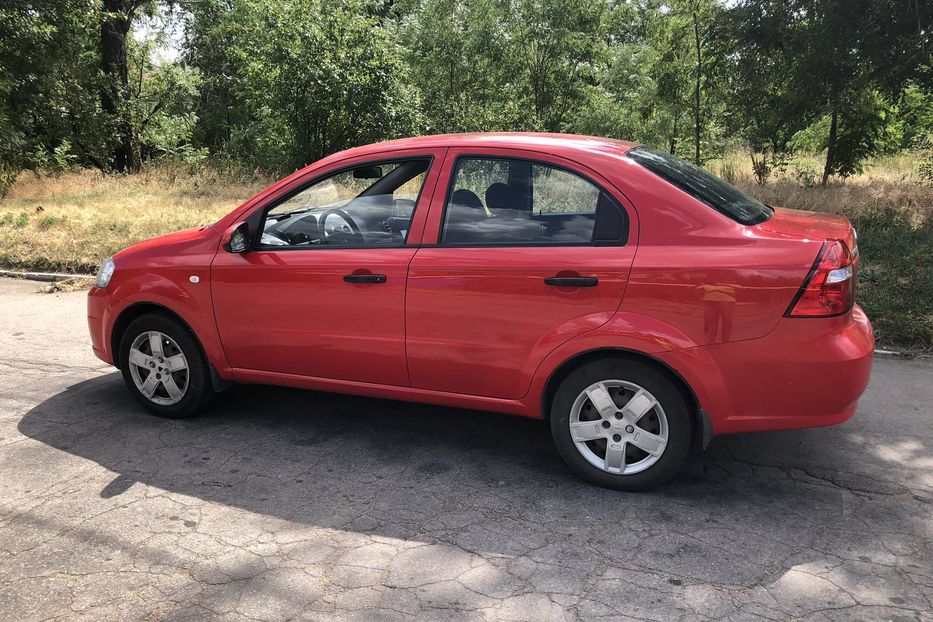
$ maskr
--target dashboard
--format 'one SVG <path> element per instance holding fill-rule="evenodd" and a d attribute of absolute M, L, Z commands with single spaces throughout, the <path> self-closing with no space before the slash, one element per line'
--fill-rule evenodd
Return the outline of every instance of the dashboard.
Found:
<path fill-rule="evenodd" d="M 265 220 L 260 241 L 260 247 L 295 247 L 329 245 L 347 246 L 366 245 L 399 245 L 404 243 L 414 209 L 414 199 L 394 198 L 384 196 L 359 197 L 344 203 L 297 210 L 284 213 L 269 213 Z"/>

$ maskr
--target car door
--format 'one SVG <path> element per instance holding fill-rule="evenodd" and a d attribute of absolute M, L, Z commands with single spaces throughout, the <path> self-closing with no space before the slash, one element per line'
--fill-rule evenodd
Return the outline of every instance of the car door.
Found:
<path fill-rule="evenodd" d="M 426 209 L 420 204 L 430 197 L 444 152 L 427 150 L 380 154 L 378 160 L 357 158 L 339 163 L 275 197 L 246 218 L 258 224 L 253 250 L 242 254 L 220 251 L 212 264 L 211 281 L 216 321 L 226 356 L 235 369 L 403 386 L 409 386 L 404 343 L 404 304 L 407 267 L 417 248 Z"/>
<path fill-rule="evenodd" d="M 537 366 L 556 346 L 606 323 L 620 305 L 634 255 L 634 211 L 625 205 L 624 198 L 593 172 L 556 156 L 499 149 L 451 149 L 448 153 L 426 227 L 425 242 L 413 259 L 409 270 L 407 300 L 407 354 L 412 387 L 511 399 L 525 396 Z"/>

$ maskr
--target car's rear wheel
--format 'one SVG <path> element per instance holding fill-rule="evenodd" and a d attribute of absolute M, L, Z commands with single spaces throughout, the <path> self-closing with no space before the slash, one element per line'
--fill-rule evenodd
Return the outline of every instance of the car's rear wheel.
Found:
<path fill-rule="evenodd" d="M 173 418 L 183 418 L 192 416 L 207 406 L 214 397 L 208 364 L 198 344 L 188 330 L 176 320 L 160 314 L 146 314 L 132 321 L 126 330 L 120 342 L 119 357 L 124 382 L 139 402 L 151 412 L 159 416 Z"/>
<path fill-rule="evenodd" d="M 640 490 L 655 486 L 667 480 L 677 472 L 688 454 L 692 432 L 689 406 L 679 387 L 664 374 L 648 365 L 624 359 L 606 359 L 585 364 L 568 375 L 559 386 L 552 403 L 550 420 L 553 437 L 558 450 L 571 469 L 583 478 L 602 486 L 624 490 Z"/>

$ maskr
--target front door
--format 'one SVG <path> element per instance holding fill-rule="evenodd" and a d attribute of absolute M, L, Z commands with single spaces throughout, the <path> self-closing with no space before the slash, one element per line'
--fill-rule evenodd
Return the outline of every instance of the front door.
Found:
<path fill-rule="evenodd" d="M 233 368 L 401 386 L 409 386 L 404 343 L 405 327 L 404 308 L 407 269 L 417 247 L 417 234 L 408 235 L 424 212 L 419 203 L 423 188 L 432 185 L 431 158 L 443 154 L 406 152 L 397 156 L 339 166 L 258 208 L 262 213 L 253 251 L 241 254 L 220 251 L 212 264 L 211 277 L 215 316 L 226 356 Z"/>
<path fill-rule="evenodd" d="M 428 220 L 438 224 L 438 244 L 418 250 L 409 269 L 407 301 L 407 351 L 412 387 L 511 399 L 525 396 L 538 365 L 549 352 L 568 340 L 603 325 L 619 307 L 634 255 L 635 243 L 629 243 L 632 215 L 621 203 L 622 198 L 607 191 L 594 174 L 554 157 L 537 156 L 533 161 L 502 150 L 481 154 L 451 149 L 440 178 L 449 180 L 445 194 L 439 185 L 431 214 L 443 213 Z"/>

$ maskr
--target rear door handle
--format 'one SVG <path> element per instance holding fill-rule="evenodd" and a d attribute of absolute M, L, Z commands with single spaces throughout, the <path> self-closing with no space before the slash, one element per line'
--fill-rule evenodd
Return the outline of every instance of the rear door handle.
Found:
<path fill-rule="evenodd" d="M 595 287 L 598 283 L 598 279 L 595 277 L 548 277 L 544 279 L 546 285 L 554 286 L 573 287 Z"/>
<path fill-rule="evenodd" d="M 343 276 L 343 281 L 350 283 L 386 283 L 386 276 L 382 274 L 349 274 Z"/>

